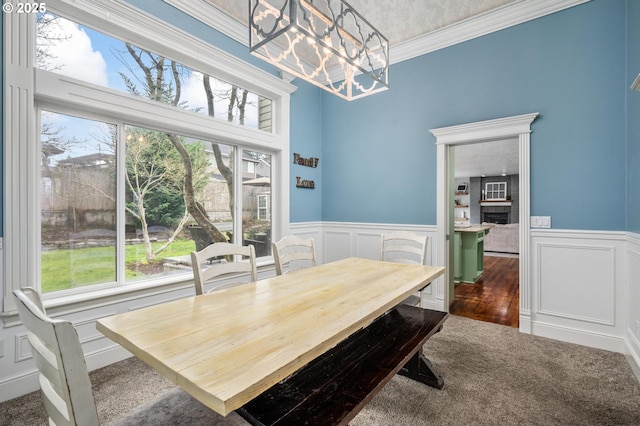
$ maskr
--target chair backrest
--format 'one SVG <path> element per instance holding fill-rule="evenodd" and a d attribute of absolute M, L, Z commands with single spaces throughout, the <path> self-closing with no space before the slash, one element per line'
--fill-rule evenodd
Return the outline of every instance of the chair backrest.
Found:
<path fill-rule="evenodd" d="M 273 254 L 277 275 L 281 275 L 297 269 L 301 269 L 316 265 L 316 259 L 314 243 L 314 239 L 304 239 L 294 235 L 290 235 L 284 237 L 277 242 L 272 243 Z"/>
<path fill-rule="evenodd" d="M 395 233 L 382 234 L 382 241 L 381 260 L 402 263 L 425 264 L 427 251 L 428 236 L 424 236 L 405 231 L 393 232 Z"/>
<path fill-rule="evenodd" d="M 191 252 L 191 259 L 194 276 L 196 295 L 204 294 L 204 284 L 213 278 L 222 275 L 232 273 L 250 273 L 250 281 L 257 281 L 257 269 L 256 264 L 255 249 L 253 245 L 243 246 L 230 243 L 216 242 L 197 252 Z M 244 261 L 236 262 L 230 259 L 222 259 L 218 261 L 208 262 L 208 259 L 221 257 L 238 256 L 248 257 L 248 262 Z"/>
<path fill-rule="evenodd" d="M 27 330 L 33 356 L 40 373 L 39 380 L 50 424 L 63 425 L 98 425 L 98 418 L 87 368 L 82 350 L 76 330 L 70 322 L 62 320 L 53 320 L 46 315 L 38 293 L 33 287 L 14 290 L 19 317 Z"/>

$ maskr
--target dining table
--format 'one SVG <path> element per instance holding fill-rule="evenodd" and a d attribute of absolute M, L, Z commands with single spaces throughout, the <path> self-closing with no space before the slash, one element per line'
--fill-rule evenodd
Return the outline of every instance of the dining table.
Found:
<path fill-rule="evenodd" d="M 444 273 L 444 267 L 405 264 L 352 257 L 215 291 L 208 294 L 188 297 L 98 319 L 97 329 L 211 409 L 224 416 L 238 409 L 360 330 L 366 329 L 369 325 Z"/>

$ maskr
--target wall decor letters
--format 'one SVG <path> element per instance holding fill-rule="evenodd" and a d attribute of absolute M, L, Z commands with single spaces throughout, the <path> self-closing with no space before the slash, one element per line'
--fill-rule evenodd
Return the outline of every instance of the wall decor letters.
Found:
<path fill-rule="evenodd" d="M 297 176 L 296 179 L 296 187 L 301 188 L 315 189 L 315 182 L 312 180 L 301 180 L 301 176 Z"/>
<path fill-rule="evenodd" d="M 302 157 L 297 153 L 293 153 L 293 163 L 296 164 L 304 166 L 316 168 L 318 164 L 319 160 L 319 158 L 314 157 L 306 158 Z"/>

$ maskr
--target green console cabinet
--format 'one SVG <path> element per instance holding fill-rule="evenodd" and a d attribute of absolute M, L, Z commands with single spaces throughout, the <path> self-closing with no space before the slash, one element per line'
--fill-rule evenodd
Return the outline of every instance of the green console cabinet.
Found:
<path fill-rule="evenodd" d="M 458 282 L 469 283 L 475 283 L 482 275 L 484 268 L 484 235 L 489 232 L 491 226 L 479 225 L 465 228 L 461 228 L 455 229 L 454 242 L 454 280 Z"/>

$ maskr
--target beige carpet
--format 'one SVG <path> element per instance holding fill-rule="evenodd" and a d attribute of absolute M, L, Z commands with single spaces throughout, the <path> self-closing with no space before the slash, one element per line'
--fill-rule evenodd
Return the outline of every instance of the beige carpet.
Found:
<path fill-rule="evenodd" d="M 352 422 L 351 426 L 392 425 L 581 425 L 640 425 L 640 385 L 623 355 L 522 334 L 515 329 L 450 315 L 443 330 L 425 344 L 425 353 L 445 379 L 445 388 L 439 391 L 398 375 L 365 408 Z M 244 422 L 235 415 L 221 420 L 167 381 L 138 360 L 132 358 L 91 373 L 100 421 L 104 424 L 119 419 L 117 425 L 188 425 L 207 424 L 236 425 Z M 46 425 L 46 420 L 40 396 L 37 392 L 0 404 L 0 425 Z M 151 410 L 138 407 L 146 403 L 151 406 Z M 121 419 L 125 413 L 130 413 L 129 419 Z"/>

